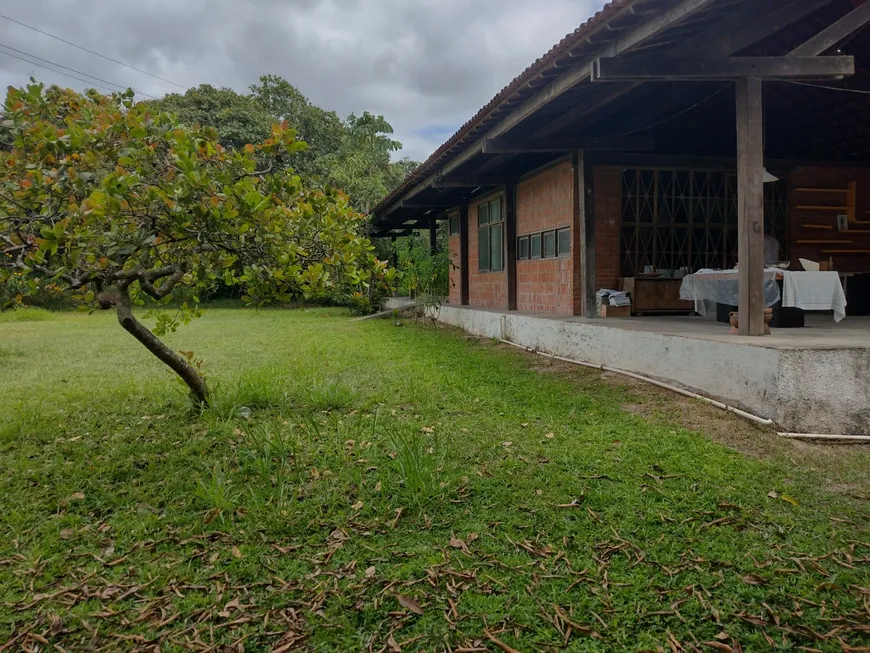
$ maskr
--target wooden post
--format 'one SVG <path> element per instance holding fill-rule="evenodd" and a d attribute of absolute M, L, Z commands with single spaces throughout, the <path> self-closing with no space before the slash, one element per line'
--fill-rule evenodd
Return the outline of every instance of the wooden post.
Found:
<path fill-rule="evenodd" d="M 596 297 L 597 288 L 596 269 L 596 248 L 593 185 L 593 169 L 586 152 L 580 151 L 575 154 L 574 161 L 575 182 L 574 189 L 578 213 L 574 228 L 579 231 L 579 239 L 573 239 L 580 250 L 572 254 L 580 269 L 579 282 L 581 286 L 580 299 L 580 315 L 587 318 L 597 316 Z M 579 280 L 575 274 L 575 283 Z"/>
<path fill-rule="evenodd" d="M 507 310 L 517 310 L 517 250 L 516 191 L 516 184 L 511 183 L 506 185 L 504 190 L 505 214 L 506 260 L 505 268 L 507 277 Z"/>
<path fill-rule="evenodd" d="M 459 208 L 459 228 L 460 250 L 460 301 L 461 305 L 469 305 L 469 233 L 468 202 L 463 202 Z"/>
<path fill-rule="evenodd" d="M 437 220 L 433 217 L 430 221 L 429 230 L 429 234 L 430 254 L 435 255 L 437 252 Z"/>
<path fill-rule="evenodd" d="M 736 80 L 738 203 L 738 241 L 739 335 L 764 336 L 763 272 L 764 268 L 763 223 L 764 218 L 763 173 L 762 80 L 756 76 Z"/>

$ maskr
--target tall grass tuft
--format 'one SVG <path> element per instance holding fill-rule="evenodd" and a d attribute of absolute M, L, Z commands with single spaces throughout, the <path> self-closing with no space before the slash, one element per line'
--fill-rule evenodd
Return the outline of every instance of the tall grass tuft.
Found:
<path fill-rule="evenodd" d="M 4 311 L 0 311 L 0 323 L 11 322 L 40 322 L 53 320 L 56 315 L 47 309 L 36 307 L 18 307 L 11 310 Z"/>

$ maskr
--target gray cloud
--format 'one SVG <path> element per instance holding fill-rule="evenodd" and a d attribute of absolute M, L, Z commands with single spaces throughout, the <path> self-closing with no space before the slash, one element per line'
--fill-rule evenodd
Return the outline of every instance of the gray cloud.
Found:
<path fill-rule="evenodd" d="M 5 0 L 1 13 L 186 86 L 209 83 L 242 91 L 264 73 L 283 75 L 317 104 L 342 115 L 367 110 L 385 115 L 406 147 L 401 154 L 422 160 L 517 74 L 600 7 L 601 0 L 286 0 Z M 0 18 L 0 43 L 154 96 L 178 90 L 171 85 L 94 56 Z M 88 85 L 0 53 L 0 84 L 23 85 L 31 74 L 44 81 L 82 89 Z"/>

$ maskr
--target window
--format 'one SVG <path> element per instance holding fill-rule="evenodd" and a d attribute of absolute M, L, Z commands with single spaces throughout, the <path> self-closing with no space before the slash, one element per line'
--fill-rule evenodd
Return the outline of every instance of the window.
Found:
<path fill-rule="evenodd" d="M 529 240 L 529 236 L 518 237 L 517 256 L 518 260 L 522 260 L 529 259 L 530 257 Z"/>
<path fill-rule="evenodd" d="M 530 235 L 530 258 L 535 259 L 541 258 L 542 253 L 541 244 L 541 233 Z"/>
<path fill-rule="evenodd" d="M 504 231 L 501 198 L 498 198 L 478 206 L 478 269 L 483 272 L 490 271 L 500 271 L 504 269 L 504 241 L 503 237 Z"/>
<path fill-rule="evenodd" d="M 564 228 L 557 231 L 557 252 L 558 256 L 569 256 L 571 249 L 571 235 L 570 228 Z"/>
<path fill-rule="evenodd" d="M 556 231 L 548 231 L 543 233 L 543 252 L 542 254 L 543 258 L 551 258 L 556 256 Z"/>
<path fill-rule="evenodd" d="M 454 214 L 449 217 L 449 235 L 451 236 L 459 234 L 459 216 L 456 214 Z"/>

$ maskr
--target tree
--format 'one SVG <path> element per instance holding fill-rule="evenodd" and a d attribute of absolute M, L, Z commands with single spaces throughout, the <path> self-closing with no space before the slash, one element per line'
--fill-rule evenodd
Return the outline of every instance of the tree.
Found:
<path fill-rule="evenodd" d="M 265 303 L 337 293 L 360 305 L 387 289 L 395 272 L 374 257 L 369 241 L 361 236 L 365 218 L 350 208 L 346 196 L 332 188 L 314 189 L 285 166 L 290 155 L 306 148 L 287 123 L 273 125 L 268 140 L 233 151 L 222 146 L 213 127 L 182 127 L 166 113 L 154 113 L 150 105 L 133 103 L 132 92 L 105 97 L 92 93 L 87 96 L 34 83 L 23 89 L 9 89 L 2 126 L 12 140 L 12 150 L 0 152 L 0 284 L 14 278 L 35 293 L 43 283 L 58 284 L 79 301 L 103 309 L 115 309 L 120 325 L 183 379 L 198 402 L 208 402 L 208 387 L 195 365 L 158 339 L 162 333 L 177 326 L 177 321 L 161 313 L 153 333 L 134 316 L 133 306 L 145 299 L 166 303 L 183 287 L 190 293 L 183 305 L 185 320 L 195 314 L 199 293 L 220 278 L 227 284 L 243 284 L 248 302 Z"/>
<path fill-rule="evenodd" d="M 288 121 L 297 131 L 298 137 L 309 145 L 306 151 L 299 154 L 294 164 L 297 170 L 329 179 L 329 169 L 323 166 L 324 157 L 339 149 L 344 128 L 342 121 L 335 112 L 325 110 L 313 104 L 294 86 L 280 76 L 272 75 L 260 76 L 259 83 L 249 87 L 251 99 L 261 107 L 276 122 Z"/>
<path fill-rule="evenodd" d="M 260 103 L 250 96 L 240 94 L 229 88 L 216 88 L 206 83 L 189 89 L 183 94 L 173 93 L 147 103 L 157 112 L 167 112 L 173 114 L 181 124 L 190 127 L 198 125 L 206 125 L 217 129 L 220 143 L 225 147 L 239 149 L 250 143 L 258 143 L 267 138 L 272 124 L 282 120 L 275 120 L 272 114 Z"/>

